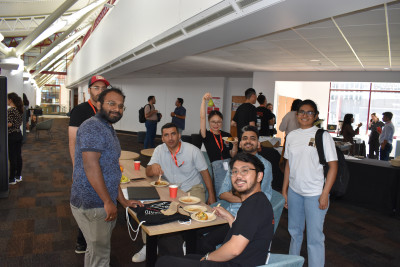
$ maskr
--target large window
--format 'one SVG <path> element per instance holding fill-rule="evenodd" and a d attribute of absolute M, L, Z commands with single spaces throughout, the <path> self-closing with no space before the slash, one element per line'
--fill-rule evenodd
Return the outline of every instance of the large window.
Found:
<path fill-rule="evenodd" d="M 395 127 L 395 136 L 400 134 L 400 83 L 372 83 L 350 82 L 332 82 L 330 89 L 330 98 L 329 105 L 328 124 L 334 124 L 338 125 L 343 119 L 345 114 L 350 113 L 354 115 L 354 122 L 353 127 L 355 128 L 360 121 L 363 125 L 360 129 L 360 134 L 364 135 L 368 135 L 368 127 L 371 113 L 376 113 L 378 117 L 382 120 L 382 113 L 388 111 L 393 112 L 393 117 L 392 121 Z"/>

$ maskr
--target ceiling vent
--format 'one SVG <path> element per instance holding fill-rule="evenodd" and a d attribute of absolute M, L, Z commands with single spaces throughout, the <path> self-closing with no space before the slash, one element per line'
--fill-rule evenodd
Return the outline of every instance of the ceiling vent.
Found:
<path fill-rule="evenodd" d="M 243 9 L 244 8 L 257 2 L 263 1 L 261 0 L 240 0 L 242 1 L 237 1 L 238 6 Z"/>
<path fill-rule="evenodd" d="M 136 56 L 133 54 L 129 54 L 129 55 L 119 60 L 122 62 L 124 62 Z"/>
<path fill-rule="evenodd" d="M 151 45 L 149 45 L 135 52 L 135 55 L 139 55 L 148 51 L 152 49 L 154 47 Z"/>
<path fill-rule="evenodd" d="M 173 33 L 153 43 L 157 46 L 159 46 L 168 42 L 172 40 L 181 36 L 183 36 L 183 32 L 180 30 L 178 31 Z"/>
<path fill-rule="evenodd" d="M 119 61 L 117 61 L 113 63 L 110 65 L 111 68 L 115 66 L 116 66 L 122 62 Z"/>
<path fill-rule="evenodd" d="M 211 23 L 221 18 L 230 14 L 234 13 L 235 11 L 232 6 L 229 6 L 217 12 L 198 21 L 184 28 L 186 32 L 190 32 L 199 28 L 203 26 Z"/>

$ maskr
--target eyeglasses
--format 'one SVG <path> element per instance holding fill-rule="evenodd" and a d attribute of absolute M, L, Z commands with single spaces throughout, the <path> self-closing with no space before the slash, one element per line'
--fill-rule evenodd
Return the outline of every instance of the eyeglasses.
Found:
<path fill-rule="evenodd" d="M 104 87 L 94 86 L 89 88 L 93 89 L 97 91 L 99 90 L 103 91 L 107 89 L 107 87 Z"/>
<path fill-rule="evenodd" d="M 109 101 L 104 103 L 107 103 L 110 107 L 114 107 L 118 106 L 118 108 L 124 110 L 124 111 L 126 110 L 126 106 L 123 105 L 125 104 L 121 104 L 117 105 L 114 101 Z"/>
<path fill-rule="evenodd" d="M 315 115 L 315 112 L 311 111 L 309 111 L 299 110 L 298 113 L 298 115 L 305 115 L 310 116 L 310 117 Z"/>
<path fill-rule="evenodd" d="M 255 169 L 247 168 L 243 168 L 239 170 L 235 169 L 231 171 L 231 175 L 232 177 L 236 177 L 238 174 L 239 172 L 241 176 L 246 176 L 250 170 L 257 170 Z"/>
<path fill-rule="evenodd" d="M 222 123 L 222 121 L 210 121 L 211 124 L 216 124 L 221 125 Z"/>

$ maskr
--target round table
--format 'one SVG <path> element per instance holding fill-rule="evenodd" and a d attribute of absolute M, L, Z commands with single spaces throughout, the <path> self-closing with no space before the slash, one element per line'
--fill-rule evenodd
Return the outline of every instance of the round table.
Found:
<path fill-rule="evenodd" d="M 125 150 L 121 151 L 120 161 L 121 160 L 133 160 L 138 159 L 140 155 L 138 153 L 130 151 L 123 151 Z"/>
<path fill-rule="evenodd" d="M 153 155 L 154 151 L 155 148 L 151 148 L 147 149 L 140 150 L 142 151 L 140 152 L 142 155 L 151 157 Z"/>

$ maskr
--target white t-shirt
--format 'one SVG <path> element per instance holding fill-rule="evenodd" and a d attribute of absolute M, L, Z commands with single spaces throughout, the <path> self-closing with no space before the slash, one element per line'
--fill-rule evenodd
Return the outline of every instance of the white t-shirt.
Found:
<path fill-rule="evenodd" d="M 315 196 L 321 194 L 324 184 L 324 178 L 323 167 L 319 162 L 319 158 L 317 150 L 315 146 L 315 135 L 318 129 L 318 128 L 314 126 L 305 130 L 300 128 L 292 131 L 286 138 L 286 144 L 284 157 L 289 160 L 290 173 L 289 178 L 289 187 L 295 192 L 303 196 Z M 334 141 L 327 131 L 323 133 L 323 145 L 325 157 L 327 162 L 332 161 L 337 161 L 337 155 Z"/>

